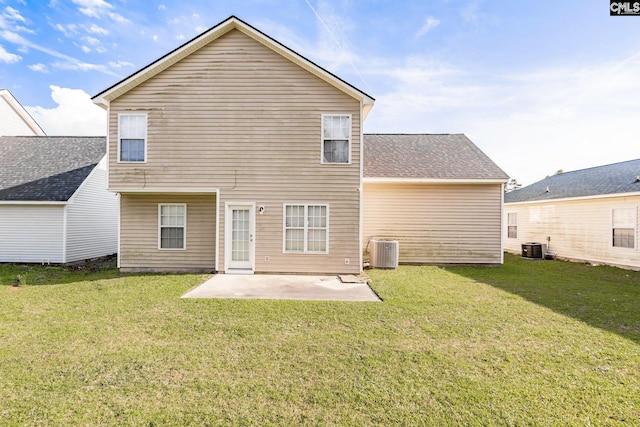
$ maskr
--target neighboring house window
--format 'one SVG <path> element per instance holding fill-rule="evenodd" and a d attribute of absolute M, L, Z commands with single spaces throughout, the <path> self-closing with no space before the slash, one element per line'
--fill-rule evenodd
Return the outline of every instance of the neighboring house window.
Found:
<path fill-rule="evenodd" d="M 147 119 L 147 114 L 120 114 L 118 126 L 119 134 L 118 140 L 119 146 L 119 161 L 124 162 L 146 162 Z"/>
<path fill-rule="evenodd" d="M 613 247 L 630 248 L 635 248 L 635 240 L 637 221 L 637 210 L 634 208 L 619 208 L 612 210 L 612 243 Z"/>
<path fill-rule="evenodd" d="M 510 238 L 517 238 L 517 213 L 508 213 L 508 218 L 507 237 Z"/>
<path fill-rule="evenodd" d="M 322 163 L 331 163 L 346 164 L 350 163 L 351 115 L 322 115 Z"/>
<path fill-rule="evenodd" d="M 185 249 L 186 245 L 186 204 L 159 204 L 159 249 Z"/>
<path fill-rule="evenodd" d="M 289 252 L 312 253 L 328 253 L 328 205 L 284 205 L 284 251 Z"/>

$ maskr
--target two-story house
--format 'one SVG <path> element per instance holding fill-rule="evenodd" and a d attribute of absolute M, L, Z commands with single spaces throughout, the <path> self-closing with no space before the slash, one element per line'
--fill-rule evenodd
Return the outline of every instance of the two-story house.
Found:
<path fill-rule="evenodd" d="M 239 19 L 231 17 L 94 97 L 94 102 L 108 110 L 108 188 L 120 196 L 119 267 L 126 271 L 218 271 L 230 273 L 276 272 L 299 273 L 361 273 L 362 259 L 371 238 L 398 239 L 400 263 L 453 263 L 498 264 L 502 263 L 502 188 L 508 177 L 464 135 L 363 135 L 363 122 L 374 103 L 373 98 Z"/>
<path fill-rule="evenodd" d="M 362 123 L 374 102 L 373 98 L 235 17 L 231 17 L 94 97 L 94 102 L 108 110 L 108 189 L 120 195 L 119 267 L 125 271 L 193 271 L 211 270 L 228 272 L 359 273 L 362 269 L 362 167 Z"/>

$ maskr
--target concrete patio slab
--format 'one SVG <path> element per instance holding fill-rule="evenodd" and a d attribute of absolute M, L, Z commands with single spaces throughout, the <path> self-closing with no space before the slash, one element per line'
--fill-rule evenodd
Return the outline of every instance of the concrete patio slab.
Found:
<path fill-rule="evenodd" d="M 342 283 L 337 276 L 276 275 L 260 274 L 252 275 L 217 274 L 201 285 L 184 294 L 181 298 L 240 298 L 273 299 L 314 300 L 343 301 L 363 301 L 380 302 L 379 298 L 366 283 Z"/>

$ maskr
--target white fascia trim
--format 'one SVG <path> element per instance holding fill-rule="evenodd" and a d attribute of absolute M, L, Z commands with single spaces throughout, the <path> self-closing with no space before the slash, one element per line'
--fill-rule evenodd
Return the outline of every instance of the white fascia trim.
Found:
<path fill-rule="evenodd" d="M 447 179 L 415 178 L 363 178 L 363 183 L 399 184 L 405 183 L 406 184 L 503 184 L 509 181 L 505 179 Z"/>
<path fill-rule="evenodd" d="M 1 202 L 0 200 L 0 205 L 63 205 L 63 206 L 68 204 L 68 201 L 12 201 L 10 200 L 6 201 L 2 200 Z"/>
<path fill-rule="evenodd" d="M 620 193 L 588 196 L 576 197 L 563 198 L 551 199 L 539 200 L 516 202 L 505 202 L 505 205 L 516 206 L 520 205 L 535 204 L 544 204 L 560 202 L 589 200 L 609 198 L 629 197 L 633 197 L 640 196 L 640 192 L 631 192 L 629 193 Z"/>
<path fill-rule="evenodd" d="M 168 193 L 179 194 L 217 194 L 220 190 L 217 188 L 206 188 L 188 187 L 184 188 L 176 187 L 159 187 L 157 188 L 140 188 L 136 189 L 126 188 L 108 188 L 108 191 L 123 194 L 164 194 Z"/>

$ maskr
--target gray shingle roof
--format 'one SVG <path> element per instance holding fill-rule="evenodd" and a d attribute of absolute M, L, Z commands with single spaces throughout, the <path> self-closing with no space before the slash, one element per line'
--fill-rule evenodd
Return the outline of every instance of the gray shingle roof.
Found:
<path fill-rule="evenodd" d="M 640 192 L 640 159 L 628 161 L 553 175 L 528 186 L 505 194 L 505 203 L 535 201 L 614 194 L 634 192 Z"/>
<path fill-rule="evenodd" d="M 9 201 L 67 201 L 74 193 L 106 153 L 106 139 L 102 137 L 84 137 L 2 136 L 0 140 L 0 200 Z"/>
<path fill-rule="evenodd" d="M 493 179 L 508 180 L 508 175 L 504 172 L 472 142 L 464 134 L 364 134 L 364 178 L 452 179 Z"/>

